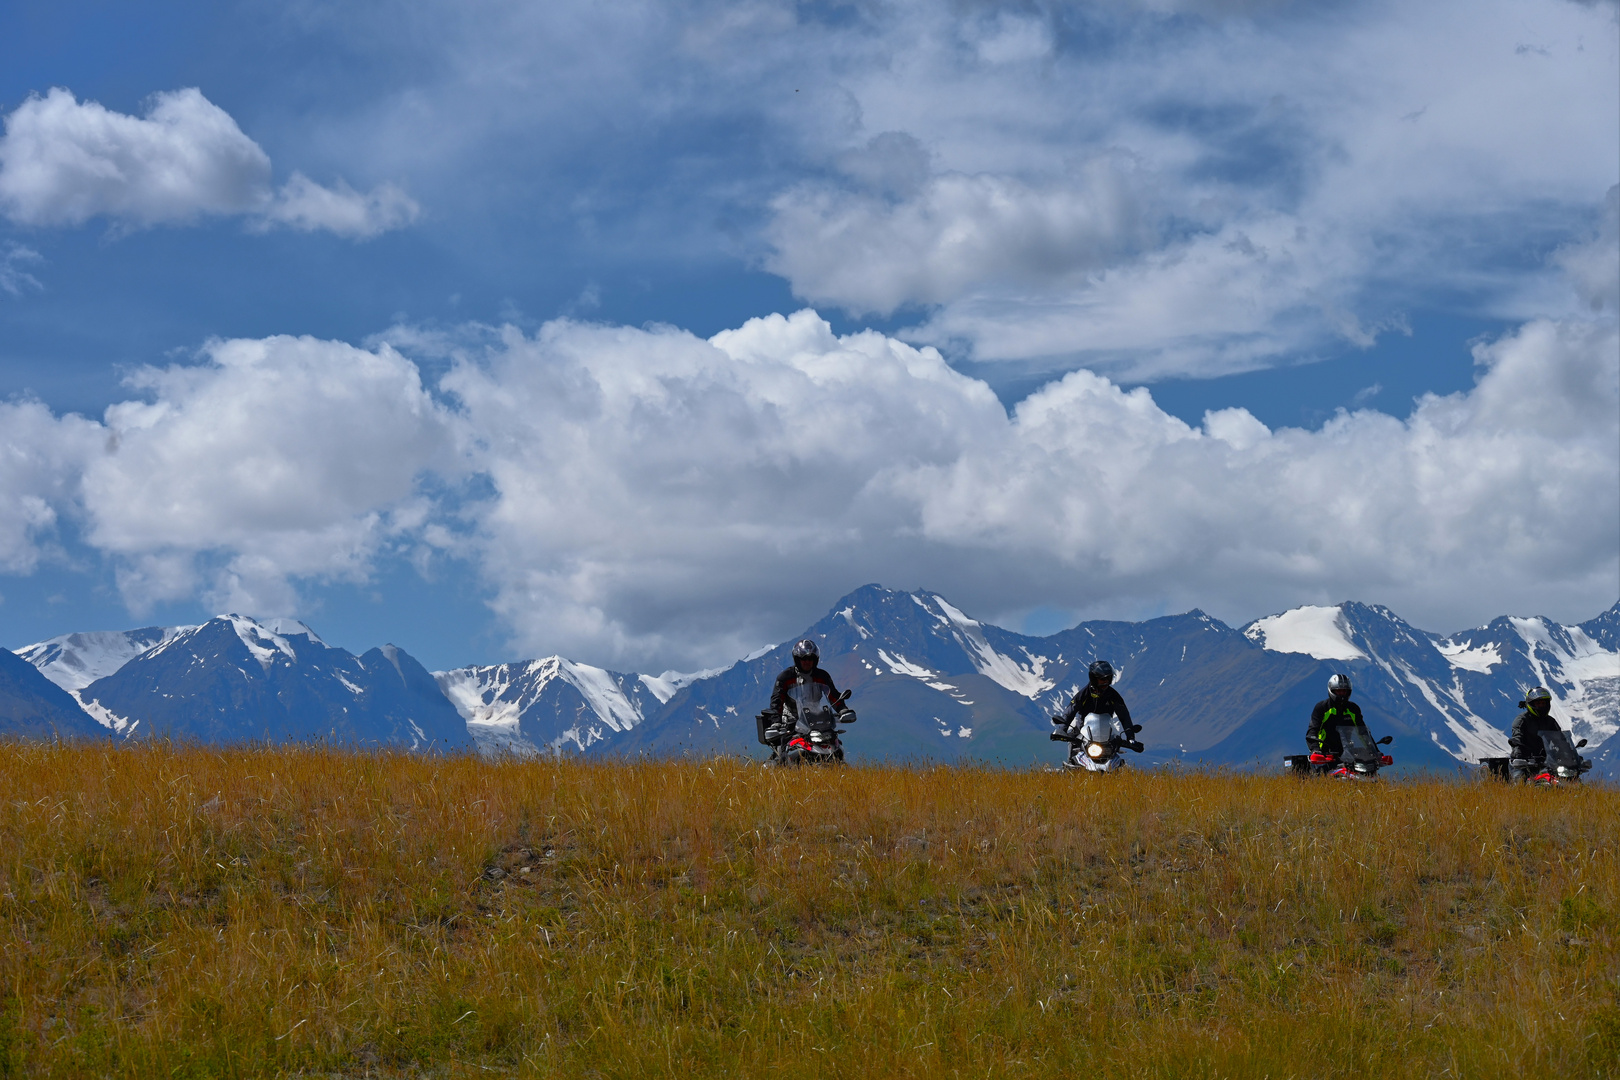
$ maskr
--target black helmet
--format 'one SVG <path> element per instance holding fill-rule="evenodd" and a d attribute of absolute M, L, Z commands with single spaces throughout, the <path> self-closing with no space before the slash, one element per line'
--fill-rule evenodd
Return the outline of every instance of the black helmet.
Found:
<path fill-rule="evenodd" d="M 1543 687 L 1537 686 L 1526 692 L 1524 701 L 1520 705 L 1538 712 L 1543 712 L 1549 710 L 1552 696 L 1549 690 Z"/>
<path fill-rule="evenodd" d="M 796 663 L 801 660 L 808 659 L 814 662 L 819 660 L 819 649 L 813 640 L 807 638 L 799 641 L 792 647 L 792 655 Z"/>
<path fill-rule="evenodd" d="M 1090 679 L 1094 681 L 1112 681 L 1115 677 L 1115 671 L 1107 660 L 1097 660 L 1090 665 L 1088 671 Z"/>
<path fill-rule="evenodd" d="M 1328 687 L 1331 695 L 1336 695 L 1348 697 L 1351 692 L 1351 682 L 1347 675 L 1340 673 L 1334 673 L 1328 681 Z"/>

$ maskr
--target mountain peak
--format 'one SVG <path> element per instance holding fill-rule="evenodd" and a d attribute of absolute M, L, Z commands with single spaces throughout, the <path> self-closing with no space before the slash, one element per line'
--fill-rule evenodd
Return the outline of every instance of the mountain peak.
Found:
<path fill-rule="evenodd" d="M 296 620 L 281 618 L 261 620 L 232 613 L 218 616 L 198 630 L 217 624 L 228 626 L 262 668 L 268 669 L 279 654 L 295 664 L 298 660 L 298 653 L 289 638 L 303 636 L 312 644 L 324 649 L 329 648 L 308 626 Z"/>
<path fill-rule="evenodd" d="M 853 590 L 839 599 L 831 608 L 835 612 L 847 608 L 886 602 L 900 596 L 911 595 L 896 590 L 890 589 L 878 583 L 868 583 Z"/>
<path fill-rule="evenodd" d="M 1342 605 L 1329 607 L 1308 605 L 1256 620 L 1243 629 L 1244 635 L 1267 650 L 1275 652 L 1305 654 L 1320 660 L 1367 660 L 1367 654 L 1354 643 L 1355 630 Z"/>

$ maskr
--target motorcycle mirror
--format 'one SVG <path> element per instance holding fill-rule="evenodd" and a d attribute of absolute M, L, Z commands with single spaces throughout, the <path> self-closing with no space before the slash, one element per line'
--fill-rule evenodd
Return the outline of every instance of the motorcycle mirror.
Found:
<path fill-rule="evenodd" d="M 1393 742 L 1393 736 L 1386 736 L 1378 741 L 1378 745 L 1387 745 Z"/>
<path fill-rule="evenodd" d="M 1576 743 L 1576 749 L 1583 747 L 1587 745 L 1587 740 L 1583 738 Z"/>

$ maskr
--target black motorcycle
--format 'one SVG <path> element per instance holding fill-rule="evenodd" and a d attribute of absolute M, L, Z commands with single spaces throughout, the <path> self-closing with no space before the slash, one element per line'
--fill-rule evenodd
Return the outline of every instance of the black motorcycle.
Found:
<path fill-rule="evenodd" d="M 1571 745 L 1568 733 L 1562 730 L 1547 730 L 1538 733 L 1544 752 L 1544 759 L 1518 757 L 1481 759 L 1481 763 L 1491 776 L 1507 782 L 1517 777 L 1538 786 L 1557 786 L 1570 783 L 1579 783 L 1581 775 L 1592 768 L 1593 763 L 1579 754 L 1578 749 L 1587 745 L 1587 740 L 1583 738 Z"/>
<path fill-rule="evenodd" d="M 1365 728 L 1359 725 L 1337 725 L 1341 749 L 1338 755 L 1320 751 L 1305 755 L 1290 755 L 1284 758 L 1284 767 L 1294 774 L 1302 776 L 1327 776 L 1343 780 L 1369 780 L 1375 778 L 1380 768 L 1393 765 L 1393 758 L 1378 748 L 1393 742 L 1393 736 L 1386 736 L 1374 743 Z"/>
<path fill-rule="evenodd" d="M 772 749 L 766 764 L 785 766 L 805 764 L 816 765 L 841 764 L 846 756 L 839 736 L 848 730 L 838 726 L 840 721 L 854 722 L 854 713 L 840 709 L 850 696 L 850 691 L 846 690 L 831 700 L 798 701 L 792 713 L 792 724 L 781 722 L 779 715 L 767 707 L 756 715 L 757 736 L 760 743 Z"/>

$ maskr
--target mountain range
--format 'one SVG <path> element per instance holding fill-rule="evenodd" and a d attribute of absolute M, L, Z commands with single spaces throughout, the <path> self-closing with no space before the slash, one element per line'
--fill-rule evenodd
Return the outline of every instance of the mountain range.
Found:
<path fill-rule="evenodd" d="M 464 721 L 426 669 L 402 650 L 387 645 L 358 656 L 325 643 L 307 625 L 291 620 L 258 621 L 232 613 L 195 626 L 68 634 L 17 651 L 42 677 L 69 694 L 103 729 L 123 738 L 164 737 L 215 744 L 248 741 L 327 741 L 336 745 L 457 750 L 475 746 Z"/>
<path fill-rule="evenodd" d="M 1375 735 L 1394 734 L 1397 766 L 1445 771 L 1507 750 L 1505 736 L 1525 687 L 1544 684 L 1554 694 L 1554 716 L 1588 742 L 1598 775 L 1614 776 L 1620 761 L 1620 618 L 1620 604 L 1579 626 L 1511 616 L 1444 637 L 1415 628 L 1385 607 L 1355 603 L 1301 607 L 1234 628 L 1198 611 L 1141 622 L 1092 621 L 1040 638 L 976 621 L 934 592 L 905 593 L 870 584 L 848 595 L 802 634 L 818 641 L 825 666 L 841 687 L 850 687 L 859 719 L 846 738 L 852 760 L 983 761 L 1020 765 L 1058 758 L 1049 721 L 1083 682 L 1092 659 L 1109 659 L 1147 747 L 1138 764 L 1272 765 L 1303 748 L 1304 725 L 1331 672 L 1346 672 Z M 224 615 L 197 626 L 70 634 L 17 650 L 22 664 L 0 663 L 0 733 L 184 738 L 208 743 L 318 739 L 344 745 L 535 754 L 635 755 L 758 753 L 753 715 L 767 701 L 773 676 L 789 665 L 790 642 L 760 651 L 726 668 L 687 675 L 620 673 L 556 657 L 430 673 L 405 652 L 388 645 L 358 656 L 326 644 L 302 622 Z"/>

